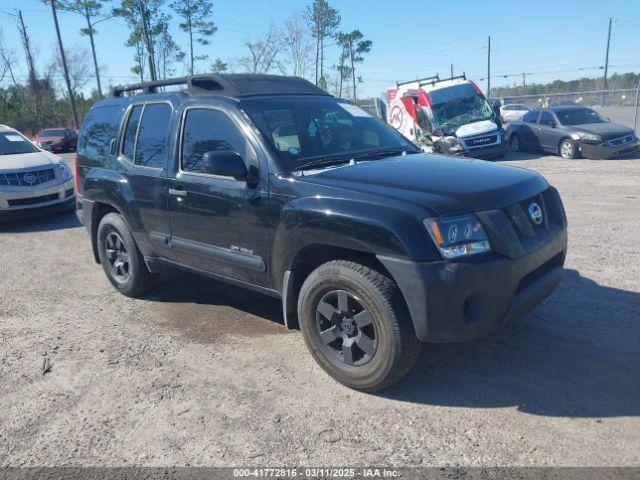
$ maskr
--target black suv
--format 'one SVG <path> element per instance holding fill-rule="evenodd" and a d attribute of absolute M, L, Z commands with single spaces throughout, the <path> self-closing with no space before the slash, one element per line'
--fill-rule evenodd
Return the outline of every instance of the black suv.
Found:
<path fill-rule="evenodd" d="M 418 356 L 420 342 L 456 342 L 474 339 L 500 328 L 534 307 L 554 290 L 561 277 L 567 242 L 565 213 L 557 191 L 535 172 L 481 161 L 420 153 L 418 148 L 389 126 L 350 103 L 333 97 L 303 79 L 261 75 L 212 75 L 118 87 L 90 110 L 80 134 L 77 159 L 78 215 L 90 234 L 94 254 L 113 286 L 126 295 L 137 296 L 150 289 L 165 266 L 176 266 L 281 298 L 285 325 L 300 328 L 312 357 L 333 377 L 350 387 L 371 391 L 386 387 L 408 371 Z M 184 84 L 184 90 L 160 94 L 161 87 Z"/>

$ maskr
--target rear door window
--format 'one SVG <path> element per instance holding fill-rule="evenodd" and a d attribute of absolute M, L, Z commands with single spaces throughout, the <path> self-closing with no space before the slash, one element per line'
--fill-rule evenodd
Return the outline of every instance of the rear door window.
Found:
<path fill-rule="evenodd" d="M 143 105 L 136 105 L 131 109 L 123 137 L 122 154 L 131 163 L 136 165 L 160 169 L 166 167 L 168 157 L 167 152 L 168 132 L 173 108 L 168 103 L 152 103 Z"/>
<path fill-rule="evenodd" d="M 162 168 L 166 167 L 167 159 L 167 150 L 168 130 L 172 111 L 172 107 L 169 104 L 163 103 L 145 105 L 142 116 L 138 129 L 134 158 L 134 164 L 142 166 L 156 168 Z"/>

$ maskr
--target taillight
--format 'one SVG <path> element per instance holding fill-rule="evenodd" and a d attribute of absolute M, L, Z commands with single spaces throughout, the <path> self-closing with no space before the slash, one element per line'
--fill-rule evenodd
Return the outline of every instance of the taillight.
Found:
<path fill-rule="evenodd" d="M 75 159 L 74 173 L 75 181 L 75 185 L 76 193 L 80 193 L 79 190 L 79 158 L 76 154 Z"/>

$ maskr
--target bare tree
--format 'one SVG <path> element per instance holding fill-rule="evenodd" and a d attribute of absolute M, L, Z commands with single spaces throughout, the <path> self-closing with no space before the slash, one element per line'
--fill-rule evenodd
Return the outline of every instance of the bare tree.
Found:
<path fill-rule="evenodd" d="M 295 76 L 305 77 L 308 69 L 311 63 L 311 56 L 313 48 L 313 41 L 304 17 L 301 13 L 295 12 L 286 20 L 284 26 L 285 30 L 284 39 L 284 43 L 285 47 L 288 52 L 293 74 Z"/>
<path fill-rule="evenodd" d="M 204 46 L 210 43 L 208 38 L 218 30 L 211 18 L 212 12 L 212 5 L 210 0 L 175 0 L 169 6 L 184 20 L 179 25 L 180 30 L 188 34 L 189 38 L 190 75 L 194 75 L 194 66 L 195 60 L 204 60 L 209 57 L 205 54 L 198 56 L 194 56 L 194 41 Z"/>
<path fill-rule="evenodd" d="M 95 28 L 96 25 L 108 19 L 113 17 L 113 15 L 104 15 L 101 10 L 111 0 L 57 0 L 60 9 L 75 13 L 81 16 L 85 19 L 87 26 L 81 29 L 80 33 L 89 37 L 92 55 L 98 94 L 102 98 L 102 90 L 99 66 L 97 56 L 94 37 L 97 32 Z"/>
<path fill-rule="evenodd" d="M 92 76 L 89 60 L 89 51 L 79 44 L 76 44 L 66 50 L 66 56 L 70 82 L 72 90 L 76 96 L 89 82 Z M 63 67 L 58 50 L 55 50 L 48 68 L 48 77 L 54 76 L 58 77 L 63 75 Z"/>
<path fill-rule="evenodd" d="M 249 51 L 249 55 L 238 60 L 239 65 L 245 70 L 251 73 L 267 73 L 275 69 L 283 72 L 283 66 L 277 59 L 284 46 L 281 33 L 275 25 L 271 23 L 267 34 L 263 37 L 245 41 L 245 45 Z"/>
<path fill-rule="evenodd" d="M 2 30 L 0 28 L 0 63 L 1 61 L 0 70 L 0 83 L 4 80 L 8 73 L 14 86 L 18 86 L 13 69 L 17 61 L 15 52 L 6 48 L 5 44 L 4 37 Z"/>

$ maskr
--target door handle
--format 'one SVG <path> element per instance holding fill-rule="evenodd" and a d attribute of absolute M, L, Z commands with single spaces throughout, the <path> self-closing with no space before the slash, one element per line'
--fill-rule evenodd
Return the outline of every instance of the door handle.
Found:
<path fill-rule="evenodd" d="M 168 194 L 182 197 L 186 197 L 188 195 L 187 194 L 186 190 L 180 189 L 175 189 L 169 188 L 168 190 Z"/>

